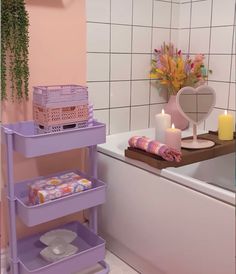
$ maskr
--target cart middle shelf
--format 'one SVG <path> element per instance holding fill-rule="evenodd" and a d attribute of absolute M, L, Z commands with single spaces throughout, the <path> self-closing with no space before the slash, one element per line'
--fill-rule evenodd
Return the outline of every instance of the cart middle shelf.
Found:
<path fill-rule="evenodd" d="M 56 199 L 41 204 L 33 205 L 29 205 L 28 193 L 29 191 L 29 186 L 32 182 L 36 180 L 48 178 L 48 177 L 61 175 L 67 173 L 67 172 L 56 173 L 46 177 L 39 177 L 34 179 L 21 182 L 15 184 L 16 210 L 18 215 L 23 222 L 29 227 L 37 225 L 43 223 L 74 213 L 81 211 L 81 210 L 90 208 L 104 203 L 106 199 L 106 185 L 101 181 L 92 177 L 85 175 L 79 171 L 72 171 L 92 181 L 92 188 L 79 192 L 75 193 Z"/>

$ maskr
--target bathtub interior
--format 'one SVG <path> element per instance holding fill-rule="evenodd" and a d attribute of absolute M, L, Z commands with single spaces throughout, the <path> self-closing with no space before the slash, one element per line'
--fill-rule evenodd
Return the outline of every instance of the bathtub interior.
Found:
<path fill-rule="evenodd" d="M 234 192 L 236 191 L 235 170 L 235 154 L 231 153 L 226 155 L 203 161 L 188 165 L 176 168 L 168 168 L 166 169 L 185 176 L 191 177 L 204 182 L 221 187 Z"/>

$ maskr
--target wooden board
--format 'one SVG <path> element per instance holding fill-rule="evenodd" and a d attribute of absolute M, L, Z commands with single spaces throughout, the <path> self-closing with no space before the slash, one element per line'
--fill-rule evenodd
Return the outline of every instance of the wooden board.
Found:
<path fill-rule="evenodd" d="M 161 169 L 169 167 L 177 167 L 186 165 L 201 161 L 211 159 L 223 155 L 235 152 L 235 139 L 236 135 L 234 132 L 234 140 L 230 141 L 223 141 L 219 140 L 217 132 L 208 131 L 209 133 L 198 135 L 198 138 L 204 139 L 211 140 L 215 142 L 215 146 L 210 148 L 196 150 L 186 149 L 181 149 L 182 155 L 182 159 L 180 163 L 174 162 L 169 162 L 163 159 L 159 156 L 146 152 L 140 149 L 128 147 L 125 151 L 125 156 L 130 158 L 144 162 L 155 168 Z M 183 138 L 188 140 L 190 138 Z"/>

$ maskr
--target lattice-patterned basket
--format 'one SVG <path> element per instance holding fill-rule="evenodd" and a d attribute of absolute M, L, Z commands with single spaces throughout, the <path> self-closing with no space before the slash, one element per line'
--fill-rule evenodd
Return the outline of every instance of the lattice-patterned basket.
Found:
<path fill-rule="evenodd" d="M 59 107 L 55 108 L 43 107 L 39 105 L 34 104 L 33 107 L 33 115 L 34 121 L 38 124 L 42 126 L 47 126 L 60 125 L 74 123 L 83 122 L 88 121 L 89 117 L 89 105 L 76 105 L 68 107 Z"/>
<path fill-rule="evenodd" d="M 88 121 L 83 121 L 81 122 L 73 123 L 58 125 L 45 126 L 35 123 L 35 132 L 38 134 L 53 133 L 58 132 L 75 129 L 89 127 L 87 126 L 92 126 L 92 124 L 90 125 Z"/>
<path fill-rule="evenodd" d="M 79 105 L 88 104 L 88 91 L 87 87 L 78 85 L 56 85 L 52 86 L 37 86 L 33 88 L 33 103 L 39 105 L 47 107 L 58 106 L 58 103 L 65 105 L 63 106 L 75 105 Z"/>

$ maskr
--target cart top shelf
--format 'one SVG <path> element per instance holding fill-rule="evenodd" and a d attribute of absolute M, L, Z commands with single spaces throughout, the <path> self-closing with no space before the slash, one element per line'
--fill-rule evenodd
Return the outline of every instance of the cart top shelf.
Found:
<path fill-rule="evenodd" d="M 22 154 L 26 157 L 35 157 L 63 151 L 95 145 L 99 144 L 104 143 L 106 139 L 106 135 L 105 124 L 95 121 L 94 121 L 92 126 L 90 127 L 75 129 L 69 129 L 65 131 L 43 134 L 35 134 L 35 126 L 33 121 L 26 121 L 17 123 L 4 125 L 1 126 L 2 130 L 2 142 L 6 144 L 6 139 L 8 134 L 13 134 L 13 149 L 18 152 Z"/>

